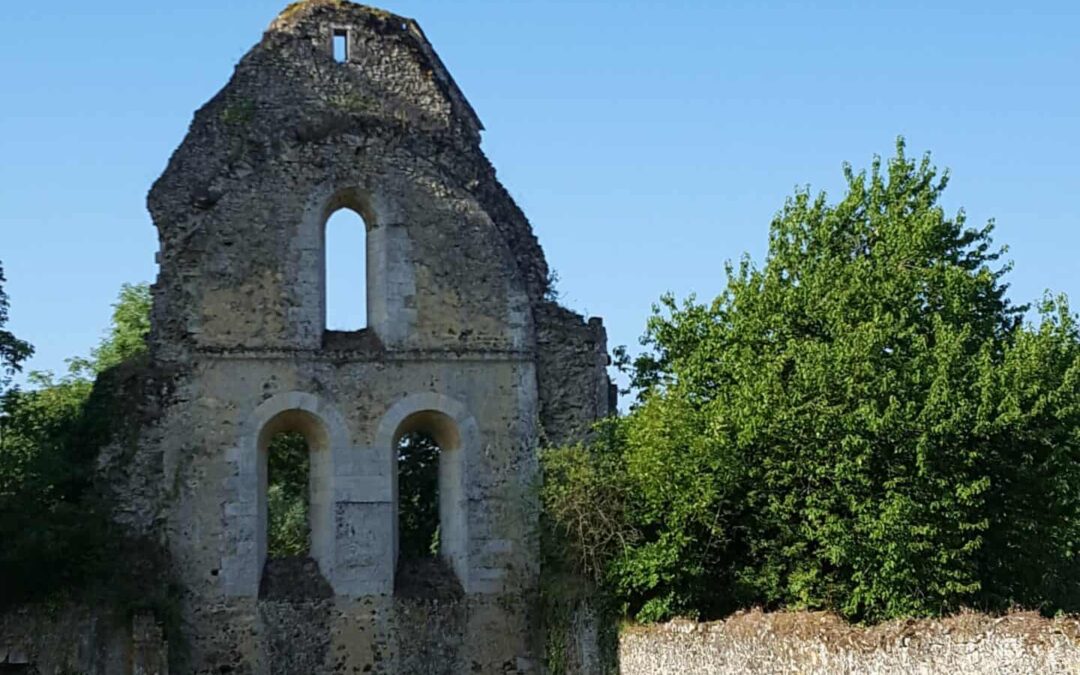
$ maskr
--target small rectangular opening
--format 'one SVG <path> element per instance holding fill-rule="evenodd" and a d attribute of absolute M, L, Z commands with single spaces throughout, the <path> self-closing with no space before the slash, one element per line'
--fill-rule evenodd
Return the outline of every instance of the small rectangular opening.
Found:
<path fill-rule="evenodd" d="M 349 58 L 348 31 L 345 29 L 334 29 L 333 34 L 333 55 L 335 60 L 340 63 L 346 62 Z"/>

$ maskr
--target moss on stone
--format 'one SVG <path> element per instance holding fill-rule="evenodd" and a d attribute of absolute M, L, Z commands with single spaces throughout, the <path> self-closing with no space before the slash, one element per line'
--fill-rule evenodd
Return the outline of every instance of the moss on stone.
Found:
<path fill-rule="evenodd" d="M 232 101 L 223 108 L 220 115 L 222 123 L 232 126 L 241 126 L 247 124 L 254 118 L 255 104 L 253 100 L 245 98 Z"/>
<path fill-rule="evenodd" d="M 362 12 L 379 21 L 400 23 L 407 20 L 387 10 L 342 0 L 298 0 L 286 6 L 277 16 L 271 24 L 271 28 L 283 28 L 296 25 L 303 19 L 306 14 L 318 7 L 325 7 L 346 8 L 352 11 Z"/>

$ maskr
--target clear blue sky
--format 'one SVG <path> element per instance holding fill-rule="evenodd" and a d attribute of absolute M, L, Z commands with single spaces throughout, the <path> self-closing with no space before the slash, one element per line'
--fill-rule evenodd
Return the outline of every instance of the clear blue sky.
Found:
<path fill-rule="evenodd" d="M 954 172 L 946 205 L 966 208 L 973 225 L 995 217 L 998 241 L 1011 247 L 1013 298 L 1027 302 L 1049 288 L 1080 298 L 1080 3 L 1073 2 L 790 2 L 398 0 L 385 8 L 417 19 L 486 125 L 484 147 L 505 185 L 528 214 L 570 307 L 605 318 L 612 344 L 635 344 L 651 305 L 664 291 L 712 298 L 723 284 L 722 263 L 745 252 L 762 259 L 769 220 L 797 184 L 838 193 L 843 160 L 866 167 L 874 153 L 889 154 L 898 133 L 906 136 L 911 152 L 932 151 L 937 164 Z M 145 194 L 185 132 L 193 112 L 227 81 L 233 66 L 282 7 L 285 0 L 97 0 L 6 3 L 0 52 L 0 248 L 12 303 L 11 329 L 38 347 L 31 368 L 60 370 L 66 357 L 84 353 L 99 339 L 120 283 L 154 279 L 156 237 L 145 208 Z"/>

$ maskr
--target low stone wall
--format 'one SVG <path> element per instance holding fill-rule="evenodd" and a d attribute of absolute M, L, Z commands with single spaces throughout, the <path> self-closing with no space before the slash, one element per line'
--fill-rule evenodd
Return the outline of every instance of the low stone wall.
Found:
<path fill-rule="evenodd" d="M 657 626 L 625 627 L 620 639 L 620 666 L 622 675 L 708 675 L 756 673 L 847 674 L 950 673 L 983 674 L 1080 673 L 1080 621 L 1074 618 L 1049 620 L 1032 613 L 1016 613 L 999 617 L 968 613 L 942 620 L 918 620 L 896 621 L 869 628 L 852 626 L 829 614 L 804 612 L 765 613 L 755 611 L 735 615 L 724 621 L 700 624 L 681 620 Z"/>
<path fill-rule="evenodd" d="M 57 673 L 77 673 L 81 675 L 168 675 L 168 649 L 161 628 L 150 613 L 137 613 L 133 616 L 119 616 L 110 610 L 81 606 L 25 606 L 0 614 L 0 673 L 52 674 Z"/>

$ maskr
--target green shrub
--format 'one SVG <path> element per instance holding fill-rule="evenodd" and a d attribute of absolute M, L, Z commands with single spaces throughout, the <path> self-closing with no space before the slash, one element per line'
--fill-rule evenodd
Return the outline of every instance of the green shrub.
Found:
<path fill-rule="evenodd" d="M 545 506 L 577 552 L 583 569 L 596 569 L 636 618 L 656 621 L 677 614 L 716 616 L 741 606 L 829 609 L 856 620 L 935 615 L 967 605 L 1073 610 L 1080 604 L 1080 337 L 1063 297 L 1042 302 L 1038 326 L 1023 325 L 1026 308 L 1010 305 L 989 226 L 971 230 L 961 212 L 950 218 L 938 204 L 947 181 L 928 162 L 908 160 L 900 141 L 895 158 L 857 174 L 846 166 L 847 194 L 834 206 L 802 189 L 789 199 L 771 224 L 766 264 L 727 265 L 727 289 L 708 305 L 665 297 L 650 319 L 643 343 L 649 350 L 631 368 L 640 402 L 586 451 L 566 449 L 549 454 Z M 603 547 L 577 523 L 599 521 L 605 499 L 594 505 L 584 496 L 609 491 L 622 495 L 614 531 L 635 533 Z M 574 503 L 592 510 L 586 517 L 575 514 Z"/>
<path fill-rule="evenodd" d="M 108 555 L 120 544 L 110 526 L 101 496 L 94 484 L 95 461 L 101 448 L 128 432 L 133 418 L 129 387 L 139 382 L 129 377 L 145 353 L 145 336 L 148 329 L 149 291 L 147 286 L 124 286 L 116 306 L 110 331 L 88 359 L 72 359 L 68 374 L 58 378 L 49 373 L 31 373 L 29 389 L 7 391 L 0 402 L 0 573 L 0 604 L 41 599 L 61 593 L 74 593 L 109 573 Z"/>

